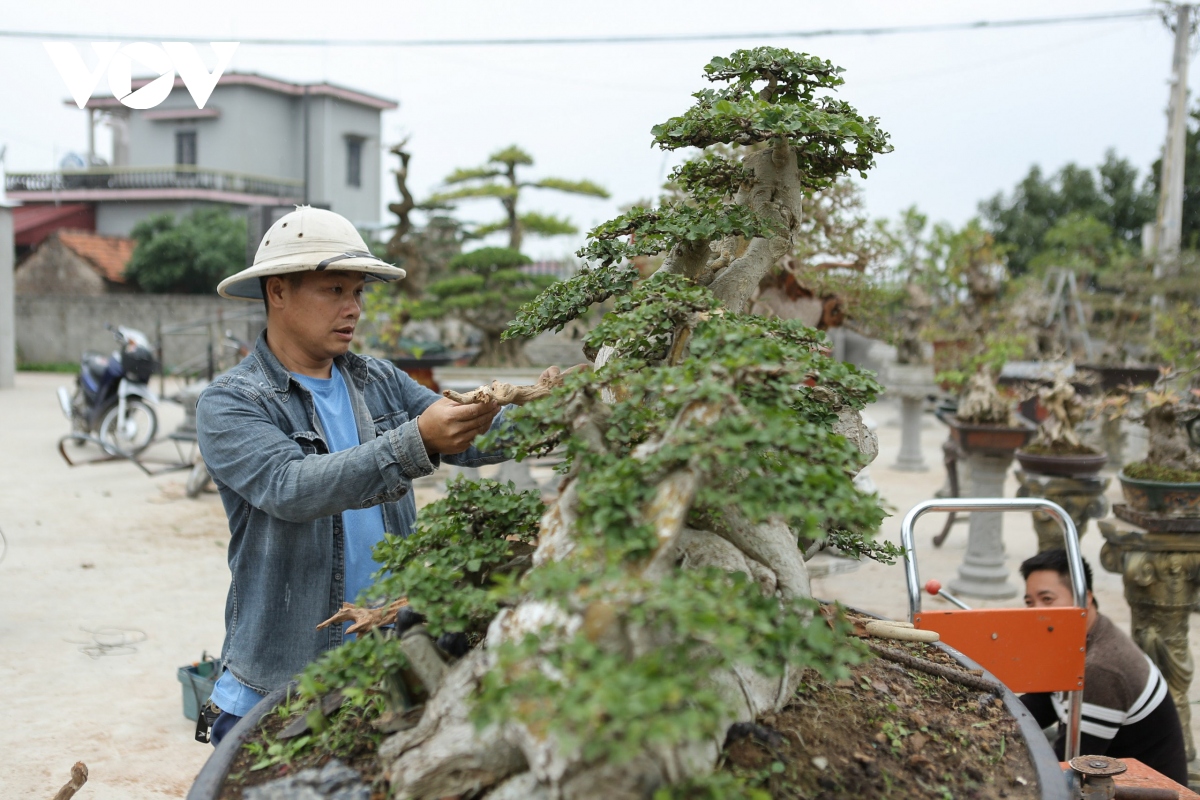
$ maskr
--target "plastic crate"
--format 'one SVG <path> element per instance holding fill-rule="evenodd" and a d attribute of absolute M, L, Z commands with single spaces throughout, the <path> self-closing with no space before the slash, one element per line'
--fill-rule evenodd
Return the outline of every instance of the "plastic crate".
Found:
<path fill-rule="evenodd" d="M 221 663 L 219 659 L 205 659 L 199 662 L 178 668 L 176 677 L 182 686 L 182 703 L 184 716 L 193 721 L 197 720 L 200 708 L 208 701 L 221 671 Z"/>

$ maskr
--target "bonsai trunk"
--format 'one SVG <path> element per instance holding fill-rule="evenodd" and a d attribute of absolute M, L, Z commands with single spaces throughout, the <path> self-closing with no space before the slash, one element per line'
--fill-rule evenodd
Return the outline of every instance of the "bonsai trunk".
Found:
<path fill-rule="evenodd" d="M 1181 421 L 1183 410 L 1177 403 L 1168 402 L 1148 409 L 1145 413 L 1143 421 L 1148 430 L 1148 451 L 1146 463 L 1153 466 L 1186 471 L 1200 471 L 1200 452 L 1192 447 Z"/>

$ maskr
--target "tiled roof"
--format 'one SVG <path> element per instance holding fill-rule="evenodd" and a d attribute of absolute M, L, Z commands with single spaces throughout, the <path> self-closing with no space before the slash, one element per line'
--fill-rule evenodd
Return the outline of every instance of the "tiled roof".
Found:
<path fill-rule="evenodd" d="M 124 270 L 132 255 L 135 244 L 134 240 L 125 237 L 107 236 L 85 231 L 72 231 L 62 230 L 57 233 L 59 239 L 62 244 L 90 263 L 105 279 L 117 283 L 125 283 Z"/>

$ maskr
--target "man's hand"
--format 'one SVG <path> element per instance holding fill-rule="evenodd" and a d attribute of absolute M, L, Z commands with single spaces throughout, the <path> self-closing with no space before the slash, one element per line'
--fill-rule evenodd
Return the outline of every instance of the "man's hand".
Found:
<path fill-rule="evenodd" d="M 446 455 L 458 454 L 469 448 L 476 437 L 487 431 L 501 407 L 495 403 L 479 403 L 462 405 L 443 397 L 428 407 L 417 419 L 418 429 L 429 455 L 441 454 Z"/>

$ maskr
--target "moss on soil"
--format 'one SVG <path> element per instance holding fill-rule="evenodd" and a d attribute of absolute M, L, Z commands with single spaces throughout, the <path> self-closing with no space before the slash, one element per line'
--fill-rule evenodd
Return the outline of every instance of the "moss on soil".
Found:
<path fill-rule="evenodd" d="M 1190 471 L 1153 465 L 1142 461 L 1125 465 L 1122 470 L 1126 476 L 1132 479 L 1172 483 L 1200 483 L 1200 471 Z"/>

